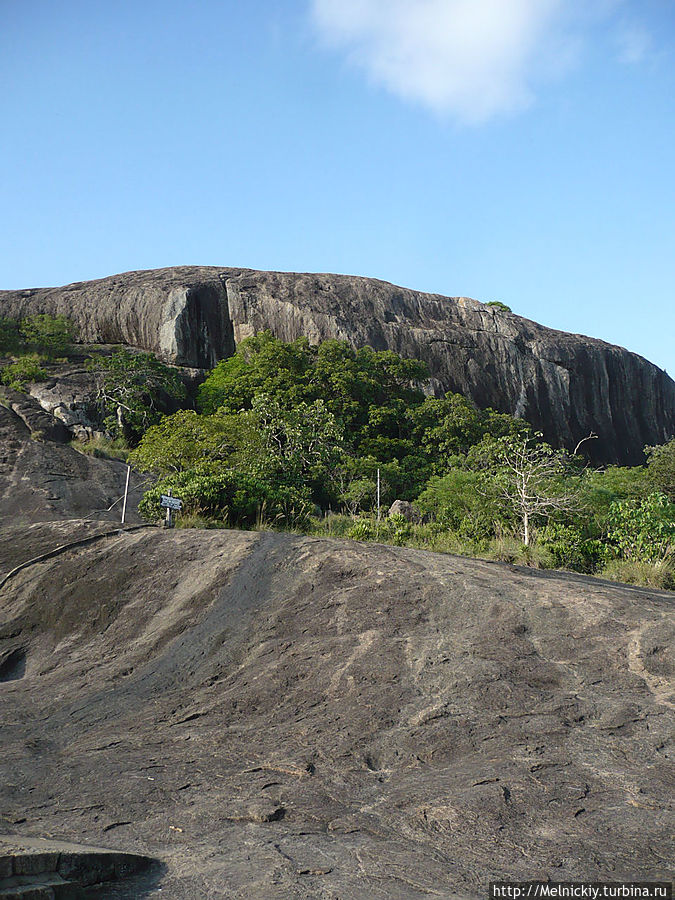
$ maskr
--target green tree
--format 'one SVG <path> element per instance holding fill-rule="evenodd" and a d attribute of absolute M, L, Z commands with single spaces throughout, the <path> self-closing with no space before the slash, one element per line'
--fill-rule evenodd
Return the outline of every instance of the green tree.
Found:
<path fill-rule="evenodd" d="M 426 365 L 419 361 L 405 359 L 390 351 L 376 351 L 366 347 L 355 351 L 346 341 L 330 340 L 313 347 L 304 337 L 289 343 L 278 340 L 267 331 L 241 342 L 234 356 L 220 363 L 201 386 L 198 397 L 198 407 L 205 413 L 225 412 L 230 413 L 252 409 L 256 398 L 265 395 L 267 405 L 274 401 L 287 410 L 320 401 L 342 429 L 345 451 L 358 458 L 373 457 L 380 465 L 401 463 L 399 488 L 403 496 L 414 496 L 431 472 L 423 452 L 413 439 L 413 426 L 409 417 L 410 408 L 425 401 L 420 385 L 428 376 Z M 338 499 L 325 485 L 324 498 L 328 503 Z"/>
<path fill-rule="evenodd" d="M 199 415 L 193 410 L 181 410 L 171 415 L 164 416 L 159 423 L 149 427 L 136 447 L 129 456 L 129 460 L 140 470 L 162 475 L 182 472 L 205 464 L 226 461 L 239 448 L 243 437 L 241 417 L 214 415 Z"/>
<path fill-rule="evenodd" d="M 97 357 L 90 361 L 90 366 L 96 377 L 98 402 L 105 417 L 104 422 L 110 434 L 124 438 L 131 443 L 136 443 L 148 427 L 158 422 L 164 409 L 169 403 L 182 400 L 185 396 L 185 387 L 176 371 L 162 363 L 151 353 L 134 354 L 127 350 L 120 350 L 107 357 Z"/>
<path fill-rule="evenodd" d="M 470 449 L 478 444 L 486 437 L 493 438 L 524 436 L 532 434 L 531 427 L 524 421 L 505 414 L 501 414 L 490 408 L 480 410 L 469 400 L 460 394 L 449 393 L 443 398 L 426 398 L 424 402 L 410 410 L 409 414 L 413 425 L 413 437 L 415 444 L 421 447 L 431 462 L 436 473 L 443 473 L 453 466 L 453 457 L 466 455 Z"/>
<path fill-rule="evenodd" d="M 344 441 L 342 427 L 321 399 L 312 403 L 300 402 L 291 407 L 286 406 L 273 396 L 262 394 L 253 399 L 251 412 L 263 445 L 249 459 L 248 466 L 251 470 L 267 477 L 274 476 L 280 482 L 299 484 L 326 475 L 339 461 L 344 449 Z"/>
<path fill-rule="evenodd" d="M 650 482 L 657 490 L 667 495 L 671 501 L 675 501 L 675 437 L 666 444 L 644 448 L 648 458 L 647 471 Z"/>
<path fill-rule="evenodd" d="M 316 352 L 304 337 L 290 343 L 278 340 L 267 330 L 242 341 L 233 356 L 220 362 L 211 372 L 198 391 L 198 408 L 204 413 L 214 413 L 221 409 L 231 413 L 250 408 L 255 397 L 261 394 L 269 395 L 281 399 L 288 405 L 309 399 L 306 378 Z"/>
<path fill-rule="evenodd" d="M 490 492 L 485 490 L 485 480 L 482 473 L 459 468 L 455 468 L 443 475 L 432 477 L 415 502 L 419 510 L 430 515 L 440 524 L 454 531 L 460 531 L 485 537 L 493 534 L 496 521 L 507 525 L 496 491 Z"/>

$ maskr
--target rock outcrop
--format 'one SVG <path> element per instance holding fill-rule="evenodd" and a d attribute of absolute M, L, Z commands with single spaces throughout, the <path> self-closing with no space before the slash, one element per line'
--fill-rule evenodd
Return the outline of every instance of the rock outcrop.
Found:
<path fill-rule="evenodd" d="M 432 375 L 431 388 L 435 395 L 454 390 L 470 397 L 478 404 L 525 417 L 554 444 L 573 449 L 579 440 L 594 431 L 599 438 L 584 445 L 593 462 L 641 463 L 643 445 L 666 442 L 675 432 L 675 383 L 665 372 L 639 356 L 599 340 L 548 329 L 504 310 L 467 298 L 425 294 L 372 279 L 347 276 L 280 273 L 216 267 L 181 267 L 129 273 L 63 287 L 0 292 L 0 315 L 19 316 L 42 312 L 66 314 L 77 323 L 81 341 L 127 344 L 154 351 L 169 361 L 191 367 L 209 367 L 232 353 L 237 340 L 266 328 L 287 341 L 305 334 L 312 342 L 334 337 L 350 341 L 355 347 L 367 345 L 426 360 Z"/>
<path fill-rule="evenodd" d="M 127 469 L 126 465 L 118 460 L 97 457 L 79 452 L 63 441 L 71 437 L 64 424 L 42 410 L 37 401 L 26 395 L 4 389 L 0 412 L 0 530 L 11 523 L 25 525 L 41 520 L 69 519 L 75 516 L 119 522 Z M 141 486 L 148 479 L 134 472 L 131 480 L 126 518 L 127 522 L 140 522 L 136 511 L 143 492 Z"/>
<path fill-rule="evenodd" d="M 271 533 L 143 529 L 79 544 L 21 570 L 0 588 L 0 661 L 10 659 L 10 677 L 0 683 L 0 831 L 12 833 L 14 842 L 48 836 L 157 859 L 166 867 L 152 889 L 125 892 L 122 882 L 103 896 L 181 898 L 393 900 L 485 897 L 490 880 L 663 881 L 671 877 L 675 855 L 672 821 L 673 639 L 672 595 L 563 573 L 549 573 L 407 549 Z M 37 523 L 0 532 L 0 572 L 93 533 L 91 522 Z"/>

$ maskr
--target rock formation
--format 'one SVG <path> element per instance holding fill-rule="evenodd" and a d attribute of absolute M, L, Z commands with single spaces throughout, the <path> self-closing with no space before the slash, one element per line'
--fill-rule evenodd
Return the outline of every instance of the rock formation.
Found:
<path fill-rule="evenodd" d="M 72 437 L 62 422 L 46 413 L 32 397 L 5 388 L 2 395 L 5 405 L 0 404 L 0 529 L 12 523 L 26 525 L 38 521 L 52 519 L 68 519 L 75 516 L 119 522 L 127 468 L 120 460 L 98 458 L 77 451 L 66 442 Z M 136 509 L 142 495 L 141 482 L 148 480 L 133 472 L 126 517 L 128 522 L 140 522 Z"/>
<path fill-rule="evenodd" d="M 673 659 L 672 596 L 563 573 L 548 573 L 406 549 L 279 534 L 146 528 L 81 542 L 106 525 L 71 521 L 7 529 L 0 539 L 0 572 L 74 540 L 80 544 L 23 569 L 0 586 L 0 830 L 19 845 L 29 837 L 52 837 L 157 859 L 166 867 L 147 888 L 117 886 L 105 897 L 190 897 L 421 900 L 425 898 L 485 898 L 490 880 L 670 880 L 675 854 L 672 823 Z"/>
<path fill-rule="evenodd" d="M 643 445 L 663 443 L 675 433 L 675 384 L 666 373 L 639 356 L 599 340 L 552 330 L 503 310 L 466 298 L 425 294 L 372 279 L 345 276 L 278 273 L 218 267 L 179 267 L 137 272 L 55 288 L 0 292 L 0 315 L 19 316 L 40 312 L 66 314 L 77 323 L 82 341 L 126 344 L 154 351 L 168 361 L 191 367 L 208 367 L 232 353 L 237 340 L 266 328 L 287 341 L 305 334 L 312 342 L 334 337 L 350 341 L 355 347 L 367 345 L 426 360 L 432 375 L 431 390 L 437 394 L 455 390 L 472 398 L 476 404 L 525 417 L 555 445 L 573 449 L 579 440 L 594 431 L 599 438 L 584 445 L 593 462 L 641 463 Z"/>

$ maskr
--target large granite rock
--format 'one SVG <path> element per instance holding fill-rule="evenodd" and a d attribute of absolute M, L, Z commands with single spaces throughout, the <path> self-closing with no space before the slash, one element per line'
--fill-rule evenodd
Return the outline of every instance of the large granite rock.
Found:
<path fill-rule="evenodd" d="M 159 859 L 166 868 L 152 889 L 125 891 L 123 882 L 100 897 L 125 897 L 333 900 L 404 900 L 485 898 L 491 880 L 642 881 L 671 879 L 675 857 L 672 809 L 673 698 L 673 596 L 564 573 L 549 573 L 413 550 L 271 533 L 144 529 L 78 545 L 19 572 L 0 588 L 0 661 L 9 659 L 10 671 L 0 672 L 0 832 L 11 832 L 14 842 L 45 836 Z M 92 524 L 72 521 L 10 528 L 0 536 L 0 572 L 92 533 Z"/>
<path fill-rule="evenodd" d="M 549 329 L 513 314 L 468 298 L 451 298 L 417 292 L 372 279 L 347 276 L 280 273 L 216 267 L 179 267 L 129 273 L 63 287 L 0 292 L 0 315 L 20 316 L 38 312 L 64 313 L 76 321 L 82 341 L 120 342 L 154 351 L 166 359 L 185 366 L 208 367 L 232 353 L 237 340 L 266 328 L 287 341 L 304 334 L 312 341 L 337 338 L 426 360 L 432 374 L 432 392 L 458 391 L 472 398 L 476 403 L 525 417 L 555 444 L 571 449 L 593 430 L 599 437 L 583 446 L 595 462 L 641 463 L 643 445 L 662 443 L 675 434 L 675 384 L 665 372 L 639 356 L 599 340 Z"/>

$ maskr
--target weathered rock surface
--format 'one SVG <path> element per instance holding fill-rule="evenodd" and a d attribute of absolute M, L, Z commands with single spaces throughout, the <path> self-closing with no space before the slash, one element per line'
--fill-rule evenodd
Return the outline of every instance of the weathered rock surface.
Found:
<path fill-rule="evenodd" d="M 81 517 L 119 521 L 121 512 L 120 502 L 110 512 L 108 508 L 123 495 L 126 476 L 126 465 L 118 460 L 96 458 L 79 452 L 61 441 L 70 439 L 70 434 L 62 423 L 45 412 L 34 399 L 25 394 L 4 390 L 10 407 L 0 405 L 0 522 L 30 523 L 41 520 Z M 141 521 L 136 510 L 142 495 L 141 476 L 133 473 L 126 520 L 133 522 Z"/>
<path fill-rule="evenodd" d="M 0 653 L 23 654 L 24 669 L 0 685 L 0 830 L 24 837 L 48 835 L 159 859 L 167 866 L 156 886 L 167 900 L 196 897 L 409 900 L 425 897 L 485 897 L 490 879 L 668 880 L 675 861 L 672 797 L 673 699 L 673 596 L 560 573 L 545 573 L 419 551 L 266 533 L 148 530 L 105 539 L 23 570 L 0 589 Z M 90 524 L 62 522 L 7 530 L 0 542 L 0 571 L 88 531 Z M 135 897 L 120 885 L 111 896 Z"/>
<path fill-rule="evenodd" d="M 96 404 L 97 387 L 93 373 L 85 368 L 75 366 L 56 373 L 46 381 L 33 383 L 26 386 L 27 393 L 37 402 L 44 411 L 63 425 L 67 431 L 69 440 L 75 437 L 86 439 L 102 433 L 101 415 Z"/>
<path fill-rule="evenodd" d="M 63 287 L 0 292 L 0 315 L 20 316 L 38 312 L 62 313 L 76 320 L 83 341 L 122 342 L 156 352 L 168 360 L 191 367 L 208 367 L 232 353 L 235 341 L 266 328 L 288 341 L 304 334 L 312 341 L 337 338 L 426 360 L 430 368 L 434 392 L 458 391 L 472 398 L 480 406 L 524 416 L 554 443 L 571 449 L 593 430 L 599 437 L 583 446 L 595 462 L 641 463 L 643 445 L 663 443 L 675 433 L 675 383 L 663 371 L 635 354 L 602 341 L 549 329 L 510 313 L 467 298 L 425 294 L 372 279 L 347 276 L 279 273 L 216 267 L 179 267 L 129 273 Z"/>
<path fill-rule="evenodd" d="M 10 900 L 52 900 L 56 898 L 84 900 L 90 897 L 117 896 L 115 882 L 125 878 L 124 892 L 134 891 L 133 896 L 145 896 L 159 876 L 159 866 L 153 866 L 153 861 L 143 857 L 99 848 L 85 847 L 67 842 L 0 835 L 0 897 Z"/>
<path fill-rule="evenodd" d="M 30 394 L 2 386 L 0 390 L 0 399 L 21 421 L 35 439 L 67 443 L 72 436 L 62 421 L 49 414 Z"/>

